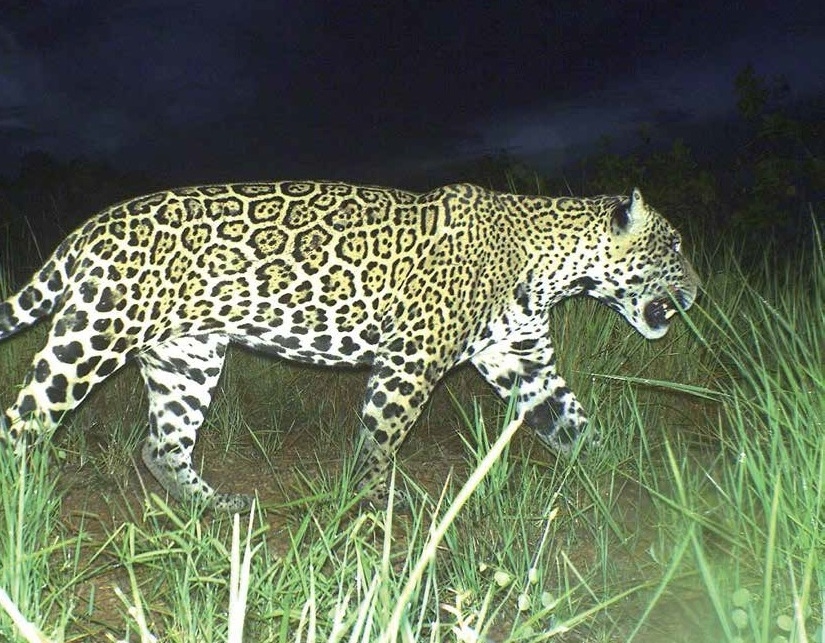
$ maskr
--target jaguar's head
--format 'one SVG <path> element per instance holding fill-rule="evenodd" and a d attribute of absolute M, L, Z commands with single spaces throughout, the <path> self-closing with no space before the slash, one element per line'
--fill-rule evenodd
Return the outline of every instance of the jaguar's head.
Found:
<path fill-rule="evenodd" d="M 621 200 L 605 211 L 599 229 L 603 237 L 600 247 L 605 262 L 594 270 L 587 293 L 603 302 L 621 314 L 640 334 L 649 339 L 661 338 L 667 331 L 679 308 L 686 310 L 694 303 L 700 281 L 690 262 L 683 254 L 681 236 L 659 213 L 644 202 L 640 191 L 636 187 L 629 199 Z"/>

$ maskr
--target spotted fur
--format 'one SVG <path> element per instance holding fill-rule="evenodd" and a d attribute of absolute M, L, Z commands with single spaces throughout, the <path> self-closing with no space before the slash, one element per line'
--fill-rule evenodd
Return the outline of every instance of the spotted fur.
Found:
<path fill-rule="evenodd" d="M 218 509 L 237 511 L 246 505 L 246 496 L 217 492 L 193 470 L 191 453 L 221 371 L 227 345 L 232 342 L 304 363 L 371 367 L 361 414 L 365 442 L 361 463 L 365 483 L 372 485 L 374 498 L 384 498 L 390 462 L 440 378 L 452 367 L 469 359 L 502 397 L 518 387 L 517 407 L 541 439 L 555 449 L 570 451 L 588 422 L 576 397 L 556 371 L 547 315 L 549 308 L 569 295 L 585 294 L 597 298 L 624 316 L 637 331 L 651 339 L 664 335 L 677 306 L 689 308 L 697 293 L 697 278 L 681 251 L 679 234 L 634 191 L 631 197 L 551 198 L 496 193 L 470 185 L 452 185 L 424 194 L 327 182 L 284 182 L 206 186 L 160 192 L 128 201 L 103 211 L 68 236 L 27 285 L 0 305 L 0 340 L 51 314 L 52 324 L 46 344 L 35 356 L 16 399 L 0 422 L 0 439 L 20 451 L 26 440 L 53 426 L 88 395 L 94 387 L 131 359 L 138 360 L 149 400 L 149 431 L 142 457 L 155 477 L 175 498 L 205 501 Z"/>

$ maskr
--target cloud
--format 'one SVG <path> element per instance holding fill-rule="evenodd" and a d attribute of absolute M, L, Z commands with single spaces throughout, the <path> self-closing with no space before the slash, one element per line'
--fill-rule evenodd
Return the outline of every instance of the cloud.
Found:
<path fill-rule="evenodd" d="M 457 153 L 468 155 L 505 151 L 514 155 L 537 160 L 546 167 L 556 167 L 595 149 L 606 137 L 617 143 L 638 142 L 641 126 L 668 133 L 672 128 L 713 122 L 734 114 L 736 102 L 734 80 L 747 64 L 754 63 L 757 73 L 769 78 L 782 75 L 787 78 L 796 98 L 822 94 L 825 75 L 825 57 L 821 40 L 812 34 L 790 34 L 772 39 L 755 39 L 751 33 L 732 40 L 709 54 L 701 50 L 684 59 L 672 60 L 666 55 L 641 60 L 635 74 L 626 74 L 597 89 L 580 92 L 577 97 L 550 101 L 528 108 L 493 114 L 475 124 L 479 138 L 459 145 Z"/>
<path fill-rule="evenodd" d="M 756 7 L 748 12 L 704 0 L 677 8 L 661 3 L 634 2 L 602 9 L 562 0 L 552 7 L 538 1 L 517 9 L 475 4 L 464 11 L 443 4 L 424 15 L 405 6 L 292 2 L 145 0 L 139 3 L 58 0 L 32 4 L 8 16 L 0 33 L 0 171 L 8 171 L 26 149 L 45 149 L 65 158 L 86 156 L 106 158 L 121 166 L 172 173 L 186 163 L 192 173 L 265 174 L 268 168 L 350 167 L 442 158 L 460 159 L 505 150 L 526 156 L 541 154 L 558 161 L 594 144 L 603 136 L 632 136 L 641 122 L 666 127 L 701 121 L 733 107 L 733 76 L 749 60 L 760 74 L 786 73 L 794 89 L 813 92 L 825 74 L 820 30 L 809 26 L 819 9 L 798 12 Z"/>

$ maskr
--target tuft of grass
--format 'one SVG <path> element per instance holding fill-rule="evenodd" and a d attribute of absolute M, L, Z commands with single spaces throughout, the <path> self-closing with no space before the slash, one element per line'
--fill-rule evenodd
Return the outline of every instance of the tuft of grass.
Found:
<path fill-rule="evenodd" d="M 723 491 L 722 499 L 730 511 L 736 571 L 732 578 L 717 581 L 716 575 L 707 574 L 710 588 L 727 589 L 725 605 L 715 605 L 719 619 L 727 619 L 742 640 L 820 640 L 822 635 L 825 555 L 825 448 L 821 437 L 825 428 L 825 331 L 822 313 L 825 300 L 825 258 L 819 229 L 814 226 L 814 254 L 779 272 L 766 265 L 755 286 L 745 280 L 734 315 L 718 304 L 707 311 L 717 336 L 721 336 L 719 362 L 728 375 L 721 388 L 725 396 L 721 441 L 728 463 L 714 483 Z"/>
<path fill-rule="evenodd" d="M 59 635 L 73 617 L 71 603 L 65 599 L 69 585 L 66 580 L 74 571 L 73 555 L 81 537 L 74 539 L 65 535 L 58 519 L 62 495 L 57 491 L 56 474 L 49 466 L 52 458 L 51 446 L 40 444 L 30 450 L 26 458 L 16 458 L 10 450 L 0 452 L 0 521 L 2 528 L 0 540 L 0 591 L 2 595 L 4 611 L 0 613 L 0 638 L 12 641 L 18 628 L 27 634 L 27 640 L 46 640 L 43 631 Z"/>

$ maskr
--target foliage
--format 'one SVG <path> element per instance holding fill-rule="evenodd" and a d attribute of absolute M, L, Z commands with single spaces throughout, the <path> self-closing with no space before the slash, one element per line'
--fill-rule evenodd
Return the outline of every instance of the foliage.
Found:
<path fill-rule="evenodd" d="M 735 219 L 745 226 L 768 227 L 781 227 L 796 223 L 808 203 L 821 201 L 825 193 L 825 124 L 820 117 L 807 118 L 794 114 L 791 90 L 786 80 L 781 77 L 771 80 L 760 77 L 750 64 L 738 74 L 735 83 L 738 111 L 749 127 L 748 138 L 741 147 L 734 170 L 735 200 L 733 206 Z"/>

